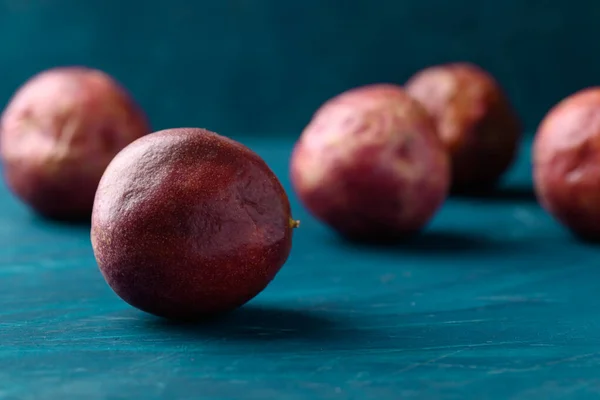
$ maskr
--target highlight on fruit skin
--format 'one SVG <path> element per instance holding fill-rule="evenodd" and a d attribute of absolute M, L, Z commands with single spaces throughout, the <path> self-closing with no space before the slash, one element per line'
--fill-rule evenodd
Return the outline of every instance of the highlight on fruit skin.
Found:
<path fill-rule="evenodd" d="M 598 241 L 600 237 L 600 87 L 588 87 L 567 97 L 550 109 L 540 124 L 535 135 L 532 152 L 534 185 L 537 196 L 542 207 L 560 223 L 582 239 Z"/>
<path fill-rule="evenodd" d="M 499 83 L 491 74 L 475 64 L 466 62 L 456 62 L 426 67 L 408 79 L 404 86 L 408 93 L 420 102 L 436 120 L 438 133 L 450 154 L 452 171 L 452 192 L 467 192 L 487 190 L 495 186 L 514 161 L 519 147 L 523 129 L 521 120 Z"/>
<path fill-rule="evenodd" d="M 92 218 L 91 240 L 100 271 L 109 285 L 124 301 L 145 312 L 170 319 L 195 320 L 230 311 L 245 304 L 265 289 L 287 260 L 292 244 L 292 233 L 299 223 L 292 218 L 288 197 L 278 179 L 260 156 L 240 143 L 204 129 L 181 128 L 160 131 L 137 140 L 121 151 L 106 169 L 97 191 Z"/>
<path fill-rule="evenodd" d="M 450 175 L 448 155 L 436 132 L 435 124 L 425 109 L 399 86 L 390 84 L 373 84 L 351 89 L 328 100 L 317 110 L 295 145 L 290 163 L 290 176 L 295 192 L 305 207 L 318 219 L 345 237 L 358 240 L 395 239 L 415 234 L 425 226 L 443 203 L 448 193 Z"/>
<path fill-rule="evenodd" d="M 121 149 L 134 140 L 150 132 L 150 126 L 144 113 L 129 93 L 115 80 L 103 71 L 86 67 L 74 66 L 53 68 L 41 72 L 32 77 L 15 92 L 2 114 L 0 122 L 0 157 L 7 186 L 19 199 L 40 215 L 54 219 L 90 219 L 95 191 L 104 170 L 111 160 Z"/>

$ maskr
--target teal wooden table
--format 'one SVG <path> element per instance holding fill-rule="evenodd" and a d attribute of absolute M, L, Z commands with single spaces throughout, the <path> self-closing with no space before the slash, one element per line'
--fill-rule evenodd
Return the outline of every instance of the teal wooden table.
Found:
<path fill-rule="evenodd" d="M 25 399 L 287 399 L 530 399 L 597 398 L 600 394 L 600 247 L 577 242 L 538 207 L 532 193 L 527 145 L 503 187 L 493 198 L 450 199 L 422 236 L 409 243 L 392 247 L 359 246 L 346 243 L 310 217 L 297 203 L 287 180 L 287 164 L 292 142 L 240 138 L 268 162 L 289 189 L 296 218 L 302 220 L 289 261 L 266 291 L 242 309 L 217 321 L 194 326 L 167 322 L 144 314 L 126 305 L 108 288 L 97 269 L 89 240 L 89 227 L 53 224 L 35 218 L 2 188 L 0 196 L 0 400 Z"/>

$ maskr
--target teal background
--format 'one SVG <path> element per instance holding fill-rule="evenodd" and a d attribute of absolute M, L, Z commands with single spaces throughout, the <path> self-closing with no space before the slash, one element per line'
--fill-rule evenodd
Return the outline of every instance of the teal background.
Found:
<path fill-rule="evenodd" d="M 473 61 L 488 69 L 502 82 L 526 124 L 527 131 L 532 132 L 546 111 L 561 98 L 585 86 L 599 84 L 600 54 L 596 46 L 600 31 L 600 3 L 590 0 L 550 1 L 517 0 L 495 1 L 467 0 L 316 0 L 290 1 L 272 0 L 170 1 L 64 0 L 1 0 L 0 5 L 0 50 L 2 77 L 0 81 L 0 98 L 3 102 L 29 76 L 50 66 L 75 63 L 94 66 L 112 73 L 132 91 L 149 114 L 156 129 L 180 126 L 204 126 L 224 134 L 297 135 L 317 107 L 326 99 L 352 86 L 382 81 L 402 83 L 415 71 L 430 64 L 459 60 Z"/>
<path fill-rule="evenodd" d="M 4 102 L 25 79 L 45 68 L 67 64 L 84 64 L 107 70 L 130 89 L 148 113 L 156 129 L 178 126 L 203 126 L 231 136 L 258 152 L 278 175 L 289 194 L 295 218 L 301 219 L 289 260 L 269 287 L 250 303 L 230 315 L 199 325 L 179 325 L 152 317 L 129 307 L 112 292 L 98 271 L 89 240 L 89 226 L 59 225 L 36 217 L 0 183 L 0 400 L 44 399 L 55 400 L 196 399 L 233 400 L 397 399 L 454 400 L 594 399 L 600 397 L 600 249 L 576 240 L 539 207 L 531 188 L 530 137 L 524 141 L 519 158 L 496 193 L 484 198 L 449 198 L 421 236 L 396 246 L 358 246 L 343 241 L 300 206 L 288 180 L 288 163 L 294 140 L 314 110 L 326 99 L 351 86 L 380 81 L 402 82 L 418 69 L 430 64 L 460 59 L 474 61 L 491 71 L 504 84 L 532 134 L 541 117 L 556 101 L 582 87 L 599 83 L 600 57 L 596 43 L 600 33 L 600 3 L 580 0 L 556 1 L 407 0 L 403 1 L 309 0 L 289 2 L 271 0 L 165 1 L 0 0 L 0 96 Z"/>
<path fill-rule="evenodd" d="M 303 221 L 294 236 L 294 247 L 287 263 L 266 290 L 238 311 L 213 321 L 194 325 L 171 323 L 139 312 L 121 301 L 105 283 L 97 268 L 89 241 L 89 228 L 58 225 L 34 217 L 0 185 L 0 399 L 5 400 L 205 400 L 532 400 L 597 399 L 600 395 L 600 249 L 577 241 L 540 209 L 530 191 L 528 145 L 497 194 L 487 199 L 450 198 L 420 238 L 393 246 L 361 246 L 348 244 L 312 218 L 292 196 L 293 216 Z M 270 164 L 291 194 L 291 186 L 286 177 L 291 138 L 246 138 L 245 142 Z"/>

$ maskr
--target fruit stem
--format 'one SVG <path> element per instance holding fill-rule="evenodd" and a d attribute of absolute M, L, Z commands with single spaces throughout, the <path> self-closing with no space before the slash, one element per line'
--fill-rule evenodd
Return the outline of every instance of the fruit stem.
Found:
<path fill-rule="evenodd" d="M 299 220 L 295 220 L 292 218 L 289 219 L 289 224 L 290 228 L 294 229 L 299 227 L 300 226 L 300 222 Z"/>

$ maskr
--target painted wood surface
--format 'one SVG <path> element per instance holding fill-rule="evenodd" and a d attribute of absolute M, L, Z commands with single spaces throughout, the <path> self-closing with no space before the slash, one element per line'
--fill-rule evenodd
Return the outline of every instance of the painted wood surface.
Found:
<path fill-rule="evenodd" d="M 52 224 L 34 217 L 2 188 L 0 197 L 0 399 L 221 399 L 532 399 L 597 398 L 600 394 L 600 248 L 577 242 L 538 207 L 530 188 L 528 149 L 524 147 L 523 156 L 511 172 L 505 187 L 492 198 L 450 199 L 421 238 L 397 247 L 353 246 L 342 241 L 308 215 L 291 195 L 296 217 L 302 220 L 289 261 L 266 291 L 242 309 L 218 321 L 194 326 L 172 323 L 143 314 L 125 304 L 107 287 L 96 267 L 89 240 L 89 227 Z M 246 138 L 241 140 L 260 153 L 288 187 L 287 160 L 292 146 L 287 140 L 265 142 Z"/>

